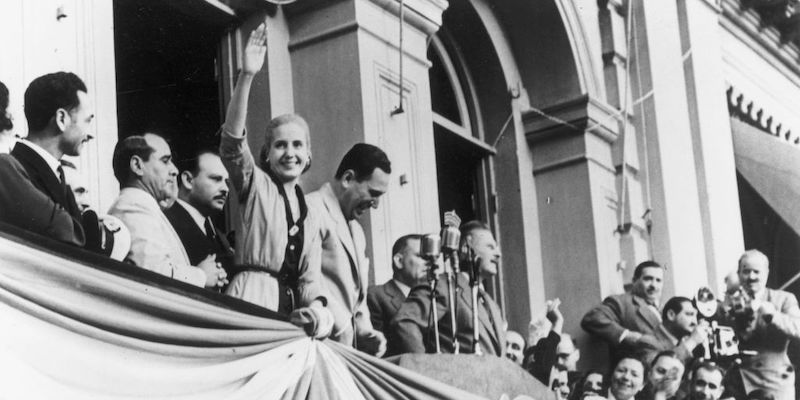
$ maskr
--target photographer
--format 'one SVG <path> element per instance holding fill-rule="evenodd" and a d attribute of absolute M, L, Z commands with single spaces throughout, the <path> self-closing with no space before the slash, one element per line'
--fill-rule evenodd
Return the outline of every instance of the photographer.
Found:
<path fill-rule="evenodd" d="M 795 377 L 794 369 L 787 356 L 787 347 L 790 339 L 800 339 L 800 311 L 796 297 L 792 294 L 784 291 L 766 288 L 766 284 L 769 272 L 769 262 L 766 256 L 757 250 L 748 250 L 739 258 L 738 273 L 743 295 L 748 298 L 744 306 L 734 307 L 728 314 L 739 338 L 741 348 L 757 352 L 757 355 L 744 360 L 739 369 L 741 374 L 726 377 L 732 381 L 726 385 L 731 394 L 738 398 L 746 398 L 745 394 L 757 389 L 763 389 L 777 399 L 795 399 L 794 385 Z"/>

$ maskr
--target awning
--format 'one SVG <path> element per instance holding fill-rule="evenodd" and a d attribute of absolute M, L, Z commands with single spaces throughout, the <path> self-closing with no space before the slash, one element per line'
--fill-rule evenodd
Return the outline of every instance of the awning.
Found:
<path fill-rule="evenodd" d="M 731 118 L 736 167 L 738 171 L 780 217 L 796 232 L 800 235 L 800 148 L 780 138 L 772 136 L 757 128 L 747 124 L 735 118 Z"/>

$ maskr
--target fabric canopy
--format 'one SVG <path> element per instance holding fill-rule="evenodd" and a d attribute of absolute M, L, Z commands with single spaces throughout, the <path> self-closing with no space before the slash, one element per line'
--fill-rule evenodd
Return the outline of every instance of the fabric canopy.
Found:
<path fill-rule="evenodd" d="M 64 256 L 0 230 L 0 374 L 2 398 L 117 399 L 382 399 L 474 399 L 478 397 L 333 342 L 312 340 L 300 329 L 280 319 L 268 318 L 224 300 L 221 295 L 204 296 L 203 292 L 126 264 L 96 265 L 83 259 Z M 136 273 L 125 277 L 126 268 Z"/>
<path fill-rule="evenodd" d="M 739 172 L 745 179 L 761 196 L 778 215 L 796 232 L 800 235 L 800 207 L 797 203 L 800 199 L 800 148 L 737 119 L 731 118 L 736 167 Z"/>

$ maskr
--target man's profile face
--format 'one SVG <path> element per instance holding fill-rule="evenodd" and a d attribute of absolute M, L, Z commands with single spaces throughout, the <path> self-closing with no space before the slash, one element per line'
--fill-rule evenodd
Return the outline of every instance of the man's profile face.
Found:
<path fill-rule="evenodd" d="M 227 183 L 228 177 L 228 173 L 221 161 L 220 157 L 209 153 L 199 155 L 197 173 L 192 175 L 191 171 L 184 171 L 182 177 L 183 185 L 190 185 L 190 190 L 188 196 L 188 203 L 195 207 L 199 212 L 205 216 L 209 216 L 220 212 L 223 208 L 226 202 L 229 190 Z"/>
<path fill-rule="evenodd" d="M 752 295 L 764 289 L 769 273 L 767 258 L 757 255 L 752 255 L 745 258 L 739 268 L 739 278 L 741 287 L 748 291 Z"/>
<path fill-rule="evenodd" d="M 638 279 L 633 282 L 632 292 L 644 298 L 649 302 L 655 304 L 660 300 L 663 286 L 663 269 L 659 267 L 644 267 Z"/>
<path fill-rule="evenodd" d="M 78 91 L 77 95 L 79 103 L 76 107 L 70 110 L 66 110 L 66 118 L 62 130 L 61 139 L 59 143 L 59 149 L 65 154 L 71 156 L 79 156 L 84 143 L 92 139 L 90 132 L 90 125 L 94 117 L 93 107 L 87 93 L 82 91 Z"/>
<path fill-rule="evenodd" d="M 406 242 L 406 246 L 398 254 L 399 271 L 406 284 L 412 287 L 417 285 L 422 284 L 426 281 L 427 273 L 427 266 L 425 260 L 421 257 L 420 250 L 421 241 L 418 239 L 410 239 Z"/>
<path fill-rule="evenodd" d="M 147 191 L 158 201 L 168 200 L 176 196 L 177 192 L 176 180 L 177 174 L 177 169 L 172 161 L 171 149 L 164 139 L 156 135 L 146 134 L 144 137 L 148 145 L 155 150 L 150 155 L 147 161 L 143 161 L 142 166 L 143 174 L 141 178 L 144 189 Z"/>
<path fill-rule="evenodd" d="M 684 335 L 688 335 L 694 330 L 697 325 L 697 310 L 692 306 L 691 302 L 683 302 L 681 305 L 681 311 L 676 314 L 673 314 L 671 319 L 669 312 L 667 317 L 680 331 Z"/>
<path fill-rule="evenodd" d="M 723 390 L 721 373 L 717 370 L 708 370 L 704 368 L 698 368 L 690 386 L 690 400 L 718 400 L 722 394 Z"/>
<path fill-rule="evenodd" d="M 658 386 L 660 382 L 668 380 L 670 381 L 668 388 L 667 397 L 670 397 L 676 393 L 679 387 L 684 370 L 684 365 L 677 359 L 670 356 L 660 356 L 655 362 L 650 372 L 648 379 L 649 383 L 653 386 Z"/>
<path fill-rule="evenodd" d="M 358 219 L 370 208 L 376 208 L 379 204 L 379 198 L 388 190 L 390 175 L 379 168 L 375 168 L 371 174 L 365 179 L 359 182 L 355 177 L 355 173 L 351 170 L 345 171 L 340 180 L 342 185 L 345 189 L 344 194 L 340 200 L 340 205 L 344 217 L 348 220 Z"/>
<path fill-rule="evenodd" d="M 483 229 L 477 229 L 468 234 L 467 242 L 473 250 L 476 258 L 479 264 L 479 270 L 482 277 L 486 278 L 496 275 L 498 271 L 501 254 L 498 245 L 490 231 Z"/>

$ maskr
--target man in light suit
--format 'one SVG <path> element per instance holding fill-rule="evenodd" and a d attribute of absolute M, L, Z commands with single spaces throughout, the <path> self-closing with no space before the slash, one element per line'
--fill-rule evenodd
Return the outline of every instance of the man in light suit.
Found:
<path fill-rule="evenodd" d="M 502 357 L 505 351 L 506 343 L 505 337 L 506 325 L 499 306 L 482 288 L 482 282 L 497 274 L 501 255 L 492 233 L 485 223 L 478 221 L 471 221 L 462 225 L 461 242 L 460 249 L 473 249 L 475 257 L 469 261 L 469 255 L 463 251 L 460 252 L 462 271 L 456 278 L 457 315 L 456 320 L 456 338 L 460 347 L 460 353 L 472 353 L 476 351 L 473 345 L 473 321 L 472 292 L 467 271 L 470 264 L 474 262 L 478 272 L 479 288 L 479 301 L 477 305 L 479 326 L 479 343 L 482 353 Z M 436 337 L 431 323 L 431 288 L 425 284 L 414 288 L 404 302 L 392 323 L 390 341 L 397 341 L 400 353 L 434 353 Z M 436 304 L 439 321 L 439 337 L 442 353 L 453 353 L 455 346 L 451 333 L 452 332 L 446 278 L 442 273 L 436 288 Z"/>
<path fill-rule="evenodd" d="M 394 244 L 392 250 L 392 256 L 393 278 L 381 285 L 372 286 L 368 289 L 367 302 L 373 327 L 386 335 L 391 323 L 397 312 L 412 288 L 425 283 L 427 272 L 427 266 L 420 253 L 421 235 L 415 234 L 411 234 L 400 237 Z M 396 343 L 387 341 L 387 351 L 385 355 L 389 356 L 397 354 Z"/>
<path fill-rule="evenodd" d="M 212 222 L 212 217 L 221 213 L 228 197 L 229 189 L 227 184 L 228 173 L 218 155 L 210 151 L 200 151 L 194 156 L 180 163 L 180 173 L 177 179 L 179 192 L 176 203 L 164 212 L 178 235 L 188 255 L 191 265 L 197 265 L 210 255 L 216 255 L 216 260 L 229 275 L 233 276 L 233 251 L 224 233 Z"/>
<path fill-rule="evenodd" d="M 3 157 L 3 186 L 10 191 L 0 198 L 0 219 L 30 230 L 55 237 L 61 240 L 80 246 L 85 245 L 85 232 L 81 223 L 81 214 L 74 197 L 66 182 L 60 162 L 63 155 L 79 156 L 85 142 L 91 139 L 90 124 L 94 117 L 93 109 L 84 82 L 74 74 L 66 72 L 58 72 L 37 77 L 29 85 L 24 95 L 25 113 L 29 130 L 28 137 L 16 143 L 10 157 Z"/>
<path fill-rule="evenodd" d="M 766 287 L 769 271 L 769 259 L 758 250 L 748 250 L 741 256 L 738 266 L 738 273 L 741 286 L 752 298 L 752 315 L 734 315 L 735 321 L 733 325 L 740 340 L 740 349 L 755 350 L 757 355 L 744 359 L 739 369 L 741 381 L 733 379 L 730 385 L 725 385 L 732 395 L 743 396 L 757 389 L 761 389 L 770 394 L 777 400 L 795 399 L 795 369 L 791 364 L 787 355 L 788 341 L 800 339 L 800 310 L 796 297 L 791 293 Z"/>
<path fill-rule="evenodd" d="M 120 194 L 109 210 L 109 214 L 119 218 L 129 229 L 131 237 L 131 246 L 126 260 L 142 268 L 200 287 L 217 288 L 228 282 L 225 271 L 217 264 L 213 255 L 209 255 L 195 267 L 191 265 L 187 254 L 177 234 L 159 206 L 159 202 L 168 198 L 175 190 L 177 170 L 172 161 L 171 151 L 165 139 L 151 133 L 140 136 L 131 136 L 117 143 L 113 156 L 113 166 L 114 174 L 121 186 Z"/>
<path fill-rule="evenodd" d="M 653 261 L 646 261 L 639 264 L 634 271 L 632 292 L 607 297 L 603 302 L 587 312 L 580 323 L 584 330 L 605 340 L 609 345 L 611 352 L 611 365 L 615 365 L 624 354 L 640 353 L 649 348 L 655 348 L 660 345 L 654 333 L 662 323 L 659 308 L 663 284 L 664 269 L 661 265 Z"/>
<path fill-rule="evenodd" d="M 374 329 L 370 320 L 366 299 L 369 262 L 365 254 L 366 240 L 363 230 L 357 219 L 370 209 L 378 206 L 379 199 L 388 189 L 391 164 L 384 152 L 376 146 L 359 142 L 345 154 L 335 174 L 334 179 L 307 196 L 308 206 L 316 209 L 323 217 L 321 232 L 322 242 L 322 267 L 324 288 L 327 294 L 328 308 L 334 315 L 334 327 L 330 338 L 379 357 L 385 352 L 386 340 L 382 333 Z"/>

